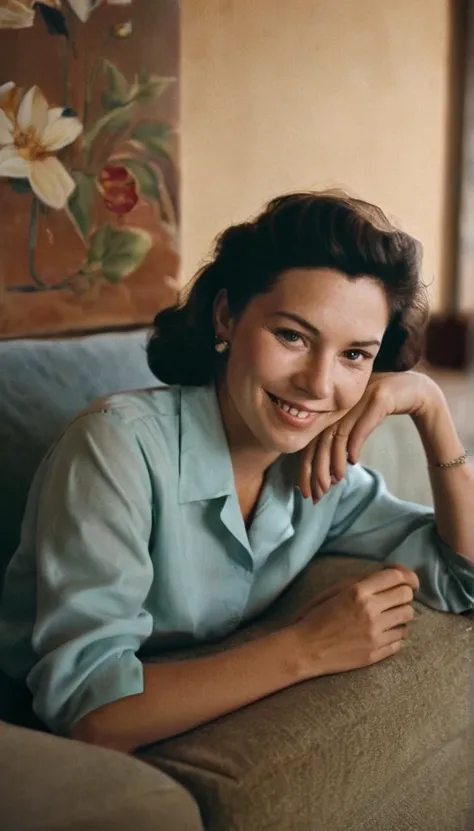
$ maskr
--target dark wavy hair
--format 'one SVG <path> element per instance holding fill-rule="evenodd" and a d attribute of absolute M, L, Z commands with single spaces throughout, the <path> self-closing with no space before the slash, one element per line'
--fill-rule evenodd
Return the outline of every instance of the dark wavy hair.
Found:
<path fill-rule="evenodd" d="M 290 193 L 272 200 L 254 220 L 231 226 L 217 237 L 212 258 L 198 272 L 183 302 L 157 313 L 147 348 L 148 365 L 155 376 L 165 383 L 197 386 L 206 385 L 214 379 L 223 359 L 215 350 L 215 335 L 213 321 L 213 305 L 219 290 L 226 289 L 231 314 L 237 318 L 254 297 L 271 289 L 281 274 L 290 268 L 335 269 L 350 278 L 371 277 L 385 289 L 390 306 L 391 317 L 374 365 L 374 371 L 402 371 L 412 368 L 421 358 L 428 313 L 427 294 L 420 277 L 421 245 L 409 235 L 394 227 L 378 207 L 338 191 Z"/>

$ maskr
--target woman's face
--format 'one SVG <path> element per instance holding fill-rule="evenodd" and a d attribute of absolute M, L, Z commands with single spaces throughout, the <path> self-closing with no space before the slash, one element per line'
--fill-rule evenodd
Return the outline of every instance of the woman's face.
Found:
<path fill-rule="evenodd" d="M 284 273 L 269 293 L 259 295 L 250 302 L 238 320 L 227 319 L 225 297 L 216 307 L 216 332 L 230 343 L 224 383 L 219 392 L 225 425 L 232 444 L 257 447 L 269 455 L 301 451 L 318 433 L 337 421 L 360 400 L 367 386 L 389 317 L 389 307 L 383 287 L 370 278 L 349 279 L 342 273 L 327 269 L 292 269 Z"/>

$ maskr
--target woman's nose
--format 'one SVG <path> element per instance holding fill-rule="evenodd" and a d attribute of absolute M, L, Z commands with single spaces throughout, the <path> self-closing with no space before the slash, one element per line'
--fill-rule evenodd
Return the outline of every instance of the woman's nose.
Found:
<path fill-rule="evenodd" d="M 332 398 L 334 382 L 334 362 L 332 358 L 329 354 L 320 354 L 307 360 L 306 364 L 294 378 L 294 383 L 297 388 L 302 391 L 310 398 L 317 400 L 324 400 Z"/>

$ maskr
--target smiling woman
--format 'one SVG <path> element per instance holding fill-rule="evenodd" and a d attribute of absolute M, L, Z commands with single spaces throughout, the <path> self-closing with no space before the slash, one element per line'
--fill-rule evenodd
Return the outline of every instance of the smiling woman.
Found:
<path fill-rule="evenodd" d="M 383 288 L 374 279 L 366 277 L 350 278 L 335 268 L 290 268 L 281 273 L 272 288 L 255 296 L 238 318 L 231 315 L 226 291 L 220 292 L 215 302 L 215 326 L 219 337 L 229 342 L 225 371 L 225 383 L 220 383 L 221 406 L 227 414 L 227 425 L 234 425 L 232 440 L 236 441 L 244 426 L 269 450 L 268 464 L 274 460 L 273 452 L 292 453 L 302 450 L 315 435 L 336 422 L 359 401 L 372 371 L 378 351 L 374 344 L 380 346 L 390 318 L 389 303 Z M 356 349 L 353 344 L 366 342 L 373 345 Z M 282 425 L 298 428 L 297 432 L 282 429 Z M 276 406 L 268 406 L 268 396 Z M 240 431 L 236 419 L 241 423 Z"/>
<path fill-rule="evenodd" d="M 290 269 L 306 270 L 317 269 L 345 275 L 347 290 L 354 291 L 358 277 L 369 277 L 381 287 L 389 305 L 390 317 L 380 350 L 376 355 L 374 370 L 385 371 L 409 369 L 419 361 L 428 311 L 426 290 L 420 280 L 421 246 L 413 238 L 393 227 L 378 207 L 334 191 L 316 195 L 309 193 L 293 194 L 274 199 L 255 220 L 230 227 L 219 236 L 212 260 L 202 268 L 181 305 L 161 312 L 156 319 L 156 328 L 148 349 L 149 364 L 159 377 L 170 383 L 206 384 L 211 379 L 220 360 L 214 349 L 215 330 L 213 316 L 214 301 L 220 291 L 225 291 L 230 315 L 236 321 L 252 298 L 270 291 Z M 331 294 L 337 288 L 334 281 L 326 287 Z M 367 340 L 363 326 L 359 340 Z M 357 317 L 352 314 L 352 325 L 357 326 Z M 318 281 L 306 281 L 314 288 Z M 275 305 L 272 314 L 279 310 Z"/>
<path fill-rule="evenodd" d="M 379 209 L 339 193 L 301 193 L 275 198 L 256 219 L 225 230 L 182 304 L 158 313 L 148 347 L 149 366 L 170 386 L 120 393 L 98 401 L 72 421 L 44 460 L 30 493 L 20 544 L 7 572 L 0 614 L 0 665 L 6 673 L 29 684 L 36 713 L 53 731 L 127 751 L 180 733 L 305 679 L 367 666 L 398 653 L 413 615 L 413 597 L 440 611 L 459 613 L 474 608 L 474 480 L 442 394 L 434 382 L 412 369 L 420 356 L 427 309 L 419 272 L 419 246 L 407 235 L 392 227 Z M 376 560 L 382 567 L 365 579 L 340 583 L 301 611 L 299 619 L 276 632 L 206 657 L 172 661 L 162 653 L 174 647 L 222 640 L 240 625 L 260 615 L 315 557 L 335 553 Z M 392 497 L 378 472 L 357 465 L 358 452 L 369 432 L 391 413 L 410 413 L 417 428 L 430 466 L 435 510 Z M 162 655 L 158 664 L 145 661 L 144 655 Z"/>

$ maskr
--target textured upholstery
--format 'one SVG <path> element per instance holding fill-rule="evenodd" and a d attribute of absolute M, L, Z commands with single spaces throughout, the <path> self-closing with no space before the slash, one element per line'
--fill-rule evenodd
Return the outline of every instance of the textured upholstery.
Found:
<path fill-rule="evenodd" d="M 161 768 L 190 789 L 199 804 L 207 831 L 392 831 L 466 831 L 473 782 L 474 730 L 469 716 L 474 640 L 471 617 L 437 612 L 415 602 L 416 613 L 402 652 L 372 666 L 336 675 L 320 677 L 285 690 L 174 739 L 142 749 L 137 755 Z M 361 577 L 381 567 L 364 561 L 330 557 L 312 563 L 264 618 L 217 647 L 202 647 L 198 654 L 205 654 L 276 628 L 292 620 L 308 597 L 349 576 Z"/>
<path fill-rule="evenodd" d="M 166 775 L 125 755 L 12 726 L 0 722 L 0 767 L 1 771 L 0 802 L 1 828 L 9 831 L 109 831 L 203 831 L 198 809 L 188 791 Z"/>
<path fill-rule="evenodd" d="M 368 438 L 362 450 L 361 460 L 363 464 L 375 468 L 384 476 L 389 490 L 399 498 L 427 505 L 432 505 L 432 494 L 424 450 L 417 431 L 409 416 L 393 416 L 386 419 Z"/>
<path fill-rule="evenodd" d="M 147 367 L 145 351 L 146 335 L 141 331 L 137 333 L 101 335 L 69 340 L 46 341 L 36 340 L 0 342 L 0 583 L 7 562 L 18 544 L 21 519 L 31 479 L 42 457 L 64 425 L 73 415 L 99 396 L 121 390 L 148 386 L 158 383 Z"/>

